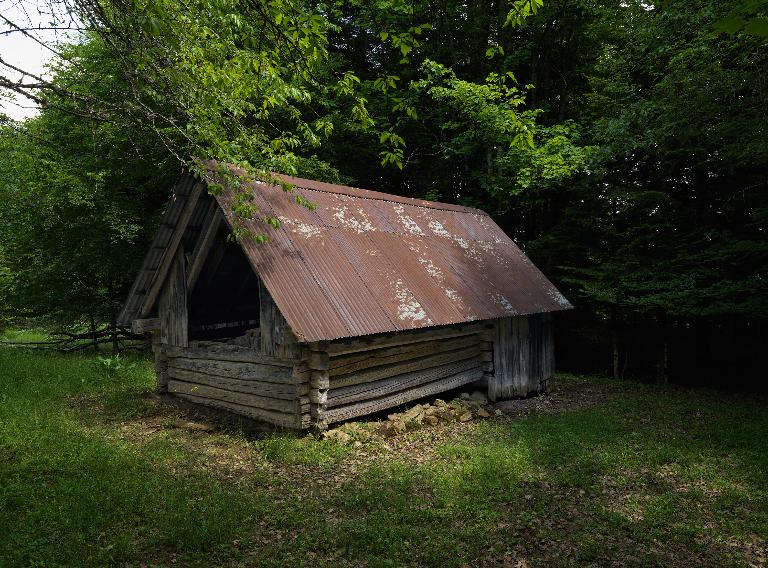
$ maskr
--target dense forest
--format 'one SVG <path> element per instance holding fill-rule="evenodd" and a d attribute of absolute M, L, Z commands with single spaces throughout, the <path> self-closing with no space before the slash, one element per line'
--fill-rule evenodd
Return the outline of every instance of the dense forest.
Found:
<path fill-rule="evenodd" d="M 410 196 L 471 205 L 489 212 L 577 308 L 558 318 L 558 365 L 561 369 L 608 373 L 614 376 L 739 388 L 761 387 L 758 355 L 768 342 L 768 9 L 763 1 L 667 0 L 411 0 L 339 0 L 317 3 L 294 0 L 78 1 L 66 4 L 68 23 L 80 29 L 77 41 L 56 46 L 49 75 L 9 79 L 13 67 L 0 55 L 2 95 L 26 96 L 42 110 L 22 123 L 5 117 L 0 130 L 0 320 L 39 318 L 61 325 L 113 325 L 175 180 L 185 168 L 199 173 L 198 157 L 240 164 L 258 177 L 280 172 Z M 24 23 L 3 18 L 5 30 L 30 34 Z M 243 202 L 242 215 L 259 215 Z"/>

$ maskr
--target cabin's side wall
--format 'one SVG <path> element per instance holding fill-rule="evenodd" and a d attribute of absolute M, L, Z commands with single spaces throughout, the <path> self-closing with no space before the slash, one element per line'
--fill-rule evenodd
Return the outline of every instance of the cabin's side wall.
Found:
<path fill-rule="evenodd" d="M 313 422 L 321 427 L 336 422 L 387 409 L 420 398 L 436 394 L 482 379 L 485 366 L 482 357 L 484 324 L 466 324 L 442 328 L 400 332 L 367 339 L 341 340 L 311 344 L 304 356 L 305 365 L 310 373 L 310 414 Z"/>
<path fill-rule="evenodd" d="M 162 346 L 160 350 L 166 369 L 168 392 L 185 400 L 226 410 L 280 426 L 292 428 L 305 428 L 309 426 L 309 388 L 307 375 L 300 372 L 298 359 L 271 357 L 261 354 L 252 347 L 215 342 L 193 341 L 186 347 Z"/>
<path fill-rule="evenodd" d="M 526 316 L 517 316 L 495 320 L 494 332 L 486 336 L 486 343 L 491 339 L 492 348 L 493 370 L 486 373 L 489 399 L 494 400 L 523 396 L 546 390 L 548 382 L 554 374 L 554 338 L 551 313 L 545 313 Z"/>

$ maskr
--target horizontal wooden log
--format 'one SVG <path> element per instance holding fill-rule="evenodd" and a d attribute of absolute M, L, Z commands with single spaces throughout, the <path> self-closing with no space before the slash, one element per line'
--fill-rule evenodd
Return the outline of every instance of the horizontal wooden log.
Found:
<path fill-rule="evenodd" d="M 295 401 L 279 399 L 232 391 L 201 384 L 181 381 L 173 379 L 168 382 L 168 392 L 198 396 L 237 404 L 243 406 L 294 414 L 298 411 L 304 412 L 309 410 L 309 401 L 305 396 L 305 401 Z"/>
<path fill-rule="evenodd" d="M 331 389 L 374 381 L 407 373 L 431 368 L 466 359 L 479 358 L 480 351 L 476 343 L 470 347 L 406 361 L 401 363 L 397 363 L 376 367 L 358 372 L 330 378 L 330 385 Z"/>
<path fill-rule="evenodd" d="M 414 331 L 404 331 L 382 336 L 381 335 L 349 340 L 339 340 L 329 343 L 327 351 L 331 356 L 335 356 L 378 348 L 390 347 L 439 339 L 444 339 L 479 333 L 484 328 L 483 324 L 476 323 L 465 325 Z"/>
<path fill-rule="evenodd" d="M 166 353 L 168 357 L 182 357 L 194 359 L 202 359 L 254 363 L 260 363 L 266 365 L 292 367 L 297 364 L 298 360 L 270 357 L 260 354 L 252 348 L 217 342 L 203 342 L 195 341 L 185 348 L 166 346 Z"/>
<path fill-rule="evenodd" d="M 282 367 L 252 363 L 199 359 L 192 359 L 180 357 L 167 359 L 170 367 L 191 371 L 201 372 L 209 375 L 218 376 L 241 380 L 249 380 L 274 383 L 291 384 L 297 382 L 293 374 L 293 369 L 289 367 Z"/>
<path fill-rule="evenodd" d="M 455 363 L 451 363 L 425 370 L 408 373 L 377 381 L 330 390 L 328 398 L 328 407 L 331 408 L 363 400 L 379 398 L 386 395 L 456 375 L 456 374 L 472 370 L 481 369 L 481 363 L 475 359 L 469 359 Z"/>
<path fill-rule="evenodd" d="M 287 400 L 294 400 L 298 397 L 308 395 L 309 387 L 306 383 L 302 384 L 272 383 L 253 380 L 240 380 L 219 376 L 209 375 L 201 372 L 169 367 L 167 373 L 169 377 L 182 381 L 202 384 L 238 392 L 260 395 Z"/>
<path fill-rule="evenodd" d="M 141 334 L 156 331 L 160 329 L 160 318 L 146 318 L 144 319 L 137 319 L 132 321 L 131 328 L 132 332 L 136 334 Z"/>
<path fill-rule="evenodd" d="M 469 347 L 475 344 L 479 344 L 475 335 L 469 335 L 449 339 L 435 340 L 419 343 L 415 343 L 340 356 L 331 358 L 329 372 L 331 376 L 349 373 L 372 367 L 423 357 L 443 352 Z"/>
<path fill-rule="evenodd" d="M 311 419 L 308 413 L 298 415 L 279 412 L 275 412 L 205 397 L 180 393 L 175 393 L 172 395 L 194 403 L 221 409 L 236 413 L 257 420 L 266 422 L 283 427 L 298 429 L 308 428 L 311 424 Z"/>
<path fill-rule="evenodd" d="M 307 356 L 307 364 L 310 369 L 317 370 L 327 370 L 329 367 L 329 357 L 327 352 L 321 352 L 311 351 Z"/>
<path fill-rule="evenodd" d="M 479 367 L 456 375 L 387 396 L 375 399 L 329 409 L 324 414 L 323 418 L 329 423 L 336 422 L 376 412 L 415 400 L 440 393 L 481 379 L 483 375 Z"/>

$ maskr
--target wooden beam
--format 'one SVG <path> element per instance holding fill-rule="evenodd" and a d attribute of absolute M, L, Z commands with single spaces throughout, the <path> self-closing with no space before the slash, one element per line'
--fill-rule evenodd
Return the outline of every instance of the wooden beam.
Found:
<path fill-rule="evenodd" d="M 213 209 L 204 226 L 202 233 L 197 242 L 193 251 L 187 275 L 187 287 L 188 291 L 192 291 L 196 283 L 200 273 L 223 221 L 223 216 L 217 202 L 214 200 L 211 205 Z"/>
<path fill-rule="evenodd" d="M 160 318 L 146 318 L 144 319 L 137 319 L 132 321 L 131 326 L 132 332 L 137 334 L 150 333 L 148 332 L 158 331 L 160 328 Z"/>
<path fill-rule="evenodd" d="M 167 284 L 162 290 L 160 297 L 158 311 L 160 322 L 160 330 L 161 342 L 165 345 L 188 347 L 188 309 L 185 270 L 185 261 L 183 247 L 178 250 L 175 261 L 171 269 Z"/>
<path fill-rule="evenodd" d="M 328 353 L 332 357 L 358 352 L 428 341 L 477 334 L 484 330 L 484 326 L 479 323 L 469 323 L 460 325 L 443 328 L 401 331 L 381 336 L 373 336 L 362 339 L 358 338 L 351 339 L 337 340 L 330 342 L 327 348 Z"/>
<path fill-rule="evenodd" d="M 176 256 L 176 252 L 199 199 L 203 191 L 204 185 L 198 182 L 193 189 L 188 198 L 170 241 L 166 249 L 159 267 L 149 288 L 146 296 L 142 304 L 140 314 L 142 317 L 147 316 L 154 305 L 171 266 Z"/>

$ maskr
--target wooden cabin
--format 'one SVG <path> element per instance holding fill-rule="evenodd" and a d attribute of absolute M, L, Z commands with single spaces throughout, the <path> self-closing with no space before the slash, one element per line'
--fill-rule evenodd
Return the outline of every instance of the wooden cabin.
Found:
<path fill-rule="evenodd" d="M 544 390 L 554 371 L 552 312 L 570 308 L 568 302 L 484 211 L 284 176 L 296 188 L 292 191 L 316 205 L 314 211 L 299 205 L 278 186 L 259 181 L 246 182 L 237 190 L 210 196 L 204 183 L 187 176 L 180 180 L 119 318 L 139 332 L 152 331 L 159 390 L 181 398 L 293 429 L 319 427 L 382 410 L 485 379 L 490 400 L 520 396 Z M 232 212 L 243 195 L 251 196 L 259 217 L 268 216 L 281 220 L 277 229 L 256 219 L 244 221 Z M 265 245 L 248 238 L 235 242 L 227 238 L 237 221 L 270 238 Z"/>

